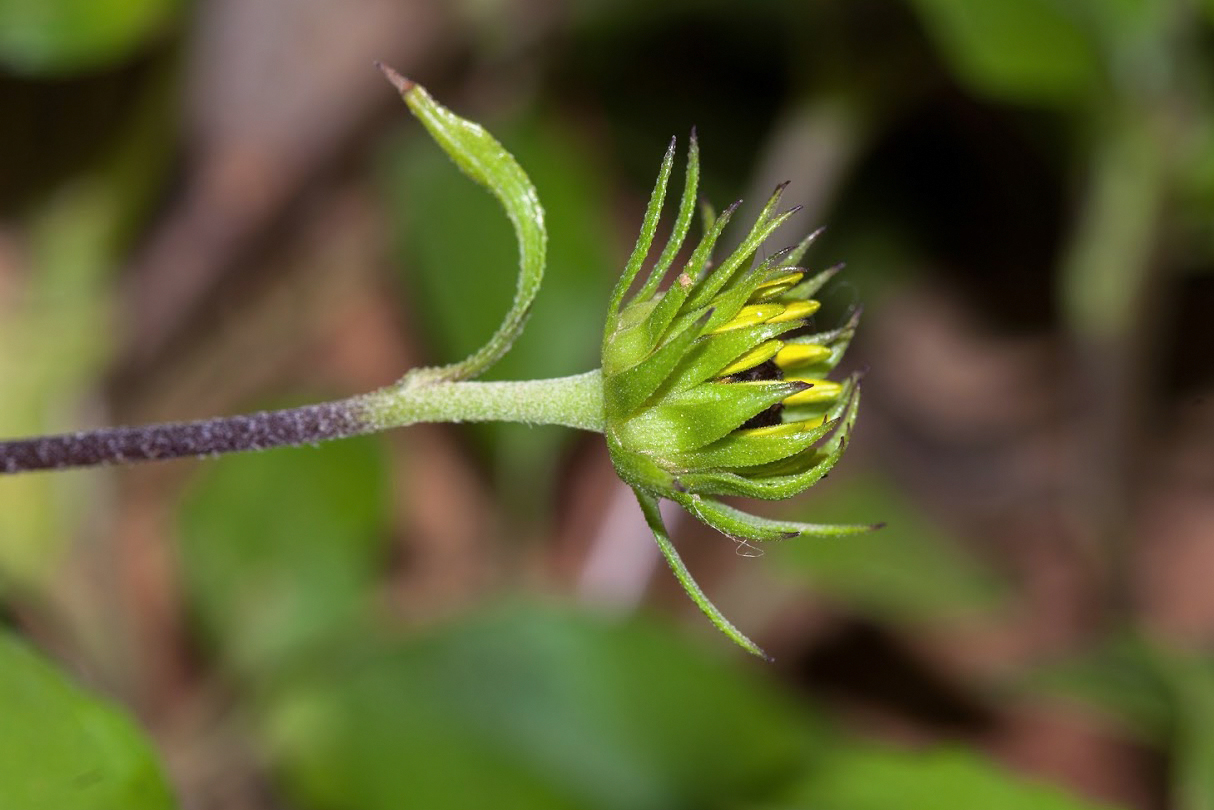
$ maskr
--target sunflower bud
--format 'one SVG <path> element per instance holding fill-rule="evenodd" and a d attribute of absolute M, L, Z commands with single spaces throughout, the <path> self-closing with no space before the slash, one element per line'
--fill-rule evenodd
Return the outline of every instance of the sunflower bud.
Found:
<path fill-rule="evenodd" d="M 692 134 L 684 189 L 672 233 L 644 283 L 630 297 L 629 292 L 652 245 L 674 159 L 674 142 L 665 156 L 637 244 L 611 299 L 602 352 L 606 438 L 618 475 L 633 488 L 667 560 L 689 594 L 716 625 L 752 653 L 763 653 L 720 614 L 694 583 L 666 535 L 657 506 L 659 497 L 676 501 L 703 522 L 732 537 L 752 541 L 849 534 L 870 530 L 870 526 L 827 526 L 770 520 L 742 512 L 717 500 L 718 495 L 781 500 L 804 490 L 824 476 L 840 457 L 856 415 L 860 390 L 856 377 L 840 383 L 825 378 L 839 362 L 856 326 L 855 317 L 841 328 L 809 335 L 808 324 L 820 305 L 812 297 L 838 268 L 809 275 L 798 263 L 817 234 L 756 264 L 753 257 L 766 238 L 798 209 L 776 213 L 784 186 L 778 187 L 743 241 L 725 260 L 713 266 L 711 252 L 738 205 L 716 215 L 705 207 L 703 237 L 667 288 L 659 289 L 687 235 L 694 211 L 698 172 L 698 147 Z"/>

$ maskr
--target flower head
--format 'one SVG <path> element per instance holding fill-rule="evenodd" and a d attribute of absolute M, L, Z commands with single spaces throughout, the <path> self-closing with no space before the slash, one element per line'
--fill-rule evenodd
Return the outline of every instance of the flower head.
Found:
<path fill-rule="evenodd" d="M 690 596 L 718 627 L 746 649 L 763 654 L 705 598 L 670 543 L 657 508 L 660 497 L 676 501 L 696 517 L 730 537 L 753 541 L 850 534 L 870 530 L 870 526 L 829 526 L 772 520 L 745 513 L 716 499 L 721 495 L 783 500 L 821 480 L 841 456 L 858 410 L 859 388 L 856 376 L 840 383 L 825 378 L 839 362 L 855 328 L 856 317 L 840 328 L 809 334 L 808 321 L 820 306 L 812 297 L 838 268 L 810 275 L 797 264 L 817 234 L 756 264 L 752 258 L 767 237 L 798 209 L 775 213 L 784 187 L 778 187 L 743 241 L 724 261 L 712 264 L 712 249 L 736 209 L 736 203 L 718 216 L 704 207 L 704 235 L 667 289 L 659 289 L 688 233 L 694 211 L 698 172 L 698 146 L 692 133 L 684 190 L 671 235 L 639 291 L 628 294 L 652 245 L 674 159 L 674 141 L 667 152 L 635 248 L 610 302 L 602 352 L 605 430 L 612 459 L 620 477 L 633 488 L 665 557 Z"/>

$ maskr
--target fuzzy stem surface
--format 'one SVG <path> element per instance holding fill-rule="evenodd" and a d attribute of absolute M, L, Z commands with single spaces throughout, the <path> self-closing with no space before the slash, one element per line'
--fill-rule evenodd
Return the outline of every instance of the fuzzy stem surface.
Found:
<path fill-rule="evenodd" d="M 598 370 L 570 377 L 512 382 L 430 382 L 407 375 L 396 385 L 351 398 L 293 408 L 185 422 L 110 428 L 0 441 L 0 473 L 66 469 L 188 457 L 204 457 L 236 452 L 309 444 L 426 422 L 501 421 L 560 425 L 600 432 L 604 429 L 601 379 Z"/>

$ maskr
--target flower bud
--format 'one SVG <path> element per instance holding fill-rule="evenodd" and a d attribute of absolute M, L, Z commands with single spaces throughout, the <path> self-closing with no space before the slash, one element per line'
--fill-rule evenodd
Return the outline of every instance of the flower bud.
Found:
<path fill-rule="evenodd" d="M 712 251 L 738 204 L 716 216 L 705 208 L 703 236 L 666 290 L 659 288 L 687 236 L 693 213 L 698 175 L 698 149 L 693 132 L 683 194 L 670 238 L 638 291 L 628 294 L 652 245 L 674 159 L 674 142 L 668 151 L 647 210 L 639 240 L 611 299 L 602 351 L 606 438 L 617 473 L 634 489 L 665 556 L 689 594 L 716 625 L 752 653 L 763 653 L 721 615 L 699 590 L 669 541 L 656 506 L 659 497 L 676 501 L 702 521 L 732 537 L 755 541 L 807 536 L 837 536 L 870 530 L 870 526 L 826 526 L 770 520 L 744 513 L 715 499 L 730 495 L 779 500 L 803 491 L 824 476 L 842 455 L 860 401 L 857 377 L 839 383 L 825 378 L 839 362 L 857 324 L 855 317 L 839 329 L 807 335 L 809 320 L 820 306 L 812 297 L 839 268 L 808 275 L 798 263 L 817 234 L 756 264 L 753 257 L 766 238 L 797 209 L 776 214 L 784 185 L 777 188 L 743 241 L 725 260 L 713 266 Z"/>

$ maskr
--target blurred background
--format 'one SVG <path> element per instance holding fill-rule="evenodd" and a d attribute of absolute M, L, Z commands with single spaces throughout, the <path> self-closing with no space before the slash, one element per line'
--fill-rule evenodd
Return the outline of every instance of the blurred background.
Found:
<path fill-rule="evenodd" d="M 667 141 L 698 128 L 708 198 L 719 208 L 741 196 L 746 225 L 778 181 L 804 210 L 767 245 L 770 252 L 826 224 L 809 266 L 849 266 L 824 293 L 823 328 L 865 308 L 848 367 L 867 370 L 859 427 L 838 471 L 799 500 L 761 507 L 784 518 L 888 523 L 869 536 L 748 549 L 671 510 L 673 537 L 705 590 L 776 662 L 754 661 L 710 627 L 670 577 L 599 436 L 556 428 L 425 426 L 314 448 L 113 470 L 0 478 L 0 729 L 0 794 L 10 807 L 87 807 L 280 808 L 1183 808 L 1214 808 L 1214 38 L 1211 0 L 820 0 L 816 2 L 453 0 L 0 0 L 0 437 L 232 413 L 345 396 L 389 383 L 413 365 L 452 362 L 482 343 L 507 308 L 517 263 L 510 226 L 489 195 L 458 174 L 371 64 L 381 58 L 496 135 L 531 175 L 549 215 L 549 272 L 526 333 L 490 378 L 558 376 L 595 368 L 606 295 L 630 248 Z"/>

